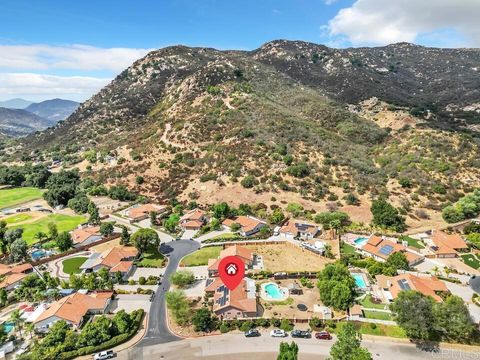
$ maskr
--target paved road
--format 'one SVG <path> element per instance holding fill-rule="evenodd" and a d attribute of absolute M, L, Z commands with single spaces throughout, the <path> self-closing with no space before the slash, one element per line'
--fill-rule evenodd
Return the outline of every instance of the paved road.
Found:
<path fill-rule="evenodd" d="M 161 244 L 160 251 L 164 254 L 168 256 L 169 260 L 164 275 L 162 284 L 157 288 L 156 295 L 150 307 L 149 316 L 148 329 L 143 340 L 137 346 L 142 347 L 170 342 L 179 340 L 181 339 L 174 335 L 168 330 L 165 307 L 165 294 L 168 290 L 170 286 L 169 279 L 170 275 L 176 270 L 181 259 L 185 256 L 199 249 L 199 243 L 189 240 L 181 240 Z"/>
<path fill-rule="evenodd" d="M 282 339 L 272 338 L 265 334 L 258 338 L 246 338 L 241 334 L 224 334 L 226 335 L 211 336 L 200 338 L 189 339 L 140 348 L 136 347 L 128 352 L 118 353 L 118 359 L 141 360 L 166 359 L 170 360 L 177 359 L 227 359 L 231 360 L 238 359 L 252 360 L 259 359 L 275 359 L 278 352 L 280 341 L 291 341 L 291 338 Z M 420 350 L 414 344 L 381 338 L 370 337 L 362 341 L 362 346 L 368 348 L 374 359 L 397 360 L 444 359 L 480 359 L 478 347 L 471 351 L 463 350 L 439 349 L 433 352 Z M 328 341 L 312 339 L 294 339 L 299 347 L 299 360 L 326 359 L 335 340 Z"/>

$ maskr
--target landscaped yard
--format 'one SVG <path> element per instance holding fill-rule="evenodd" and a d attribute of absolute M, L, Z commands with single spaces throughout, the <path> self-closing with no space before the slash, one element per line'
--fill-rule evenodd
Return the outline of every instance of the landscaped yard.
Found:
<path fill-rule="evenodd" d="M 367 308 L 384 309 L 385 309 L 386 305 L 381 303 L 379 304 L 374 303 L 372 300 L 372 299 L 371 295 L 367 295 L 360 303 L 363 307 Z"/>
<path fill-rule="evenodd" d="M 476 269 L 480 268 L 480 262 L 478 256 L 476 256 L 473 254 L 464 254 L 466 255 L 461 255 L 462 258 L 465 263 L 466 264 L 471 267 L 475 269 Z"/>
<path fill-rule="evenodd" d="M 207 265 L 208 259 L 212 258 L 214 259 L 218 257 L 222 248 L 221 246 L 213 246 L 209 247 L 205 247 L 187 256 L 181 261 L 181 265 L 186 266 L 198 266 Z"/>
<path fill-rule="evenodd" d="M 8 224 L 14 224 L 22 222 L 29 220 L 33 218 L 33 216 L 27 213 L 19 213 L 14 215 L 13 215 L 6 218 L 5 221 Z"/>
<path fill-rule="evenodd" d="M 73 274 L 71 273 L 77 274 L 81 272 L 80 266 L 88 259 L 85 257 L 72 257 L 74 258 L 69 258 L 65 260 L 62 262 L 63 268 L 63 272 L 67 274 Z"/>
<path fill-rule="evenodd" d="M 344 242 L 341 245 L 341 254 L 351 254 L 355 253 L 355 248 L 351 245 Z"/>
<path fill-rule="evenodd" d="M 374 311 L 365 310 L 363 311 L 365 318 L 383 320 L 392 320 L 392 315 L 389 313 Z"/>
<path fill-rule="evenodd" d="M 20 204 L 41 198 L 43 191 L 37 188 L 25 187 L 20 188 L 6 189 L 0 190 L 0 209 L 11 207 Z"/>
<path fill-rule="evenodd" d="M 403 329 L 398 326 L 394 325 L 387 325 L 370 323 L 358 322 L 354 322 L 355 326 L 360 333 L 363 334 L 379 336 L 385 336 L 397 338 L 407 338 L 407 337 Z M 347 322 L 340 322 L 336 328 L 330 329 L 331 332 L 338 333 L 339 329 Z"/>
<path fill-rule="evenodd" d="M 159 252 L 157 248 L 153 247 L 152 247 L 147 250 L 147 251 L 143 253 L 141 261 L 138 262 L 137 266 L 142 267 L 159 267 L 163 266 L 165 259 L 164 255 L 163 255 Z"/>
<path fill-rule="evenodd" d="M 11 228 L 24 228 L 23 237 L 25 241 L 29 244 L 33 244 L 37 241 L 34 237 L 36 233 L 41 232 L 48 233 L 48 223 L 55 223 L 59 232 L 70 231 L 76 228 L 80 224 L 87 220 L 85 217 L 77 215 L 73 216 L 58 214 L 51 214 L 34 222 L 32 222 L 27 224 L 14 226 Z"/>
<path fill-rule="evenodd" d="M 418 249 L 422 249 L 425 248 L 425 247 L 421 241 L 417 239 L 412 238 L 407 236 L 404 236 L 400 238 L 400 240 L 409 242 L 408 243 L 408 246 L 413 247 Z"/>

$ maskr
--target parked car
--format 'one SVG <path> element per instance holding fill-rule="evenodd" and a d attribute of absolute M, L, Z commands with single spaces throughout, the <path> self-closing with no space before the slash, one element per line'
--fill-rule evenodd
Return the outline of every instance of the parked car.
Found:
<path fill-rule="evenodd" d="M 245 332 L 245 337 L 257 337 L 261 336 L 260 332 L 256 329 L 251 329 Z"/>
<path fill-rule="evenodd" d="M 116 356 L 116 353 L 112 350 L 107 350 L 109 351 L 105 351 L 95 354 L 94 357 L 95 360 L 101 360 L 110 359 Z"/>
<path fill-rule="evenodd" d="M 331 340 L 332 338 L 331 334 L 326 331 L 316 332 L 315 337 L 316 339 L 327 340 Z"/>
<path fill-rule="evenodd" d="M 311 332 L 309 331 L 298 330 L 294 329 L 290 334 L 293 338 L 311 338 Z"/>
<path fill-rule="evenodd" d="M 285 337 L 289 335 L 283 330 L 281 329 L 273 329 L 270 333 L 271 337 Z"/>
<path fill-rule="evenodd" d="M 152 302 L 155 296 L 155 292 L 153 291 L 150 296 L 150 297 L 149 301 Z"/>

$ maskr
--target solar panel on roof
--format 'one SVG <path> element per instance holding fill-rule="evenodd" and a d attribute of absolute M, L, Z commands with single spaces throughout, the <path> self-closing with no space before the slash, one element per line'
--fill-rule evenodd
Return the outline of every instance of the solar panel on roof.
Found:
<path fill-rule="evenodd" d="M 228 298 L 229 292 L 228 288 L 222 285 L 217 291 L 223 291 L 223 293 L 221 297 L 217 300 L 217 302 L 220 306 L 224 306 L 226 303 Z"/>
<path fill-rule="evenodd" d="M 379 251 L 380 253 L 388 256 L 389 255 L 390 255 L 394 248 L 392 247 L 394 246 L 388 245 L 384 245 Z"/>
<path fill-rule="evenodd" d="M 398 281 L 397 282 L 399 286 L 402 290 L 411 290 L 411 288 L 409 284 L 406 279 L 402 279 Z"/>

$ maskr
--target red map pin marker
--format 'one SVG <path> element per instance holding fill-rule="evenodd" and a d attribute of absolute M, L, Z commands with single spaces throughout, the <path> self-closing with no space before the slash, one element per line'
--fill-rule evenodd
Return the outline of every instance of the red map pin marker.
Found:
<path fill-rule="evenodd" d="M 243 261 L 239 257 L 233 256 L 228 256 L 221 259 L 218 268 L 219 275 L 222 281 L 229 290 L 234 290 L 241 282 L 244 277 L 245 271 L 245 265 Z"/>

